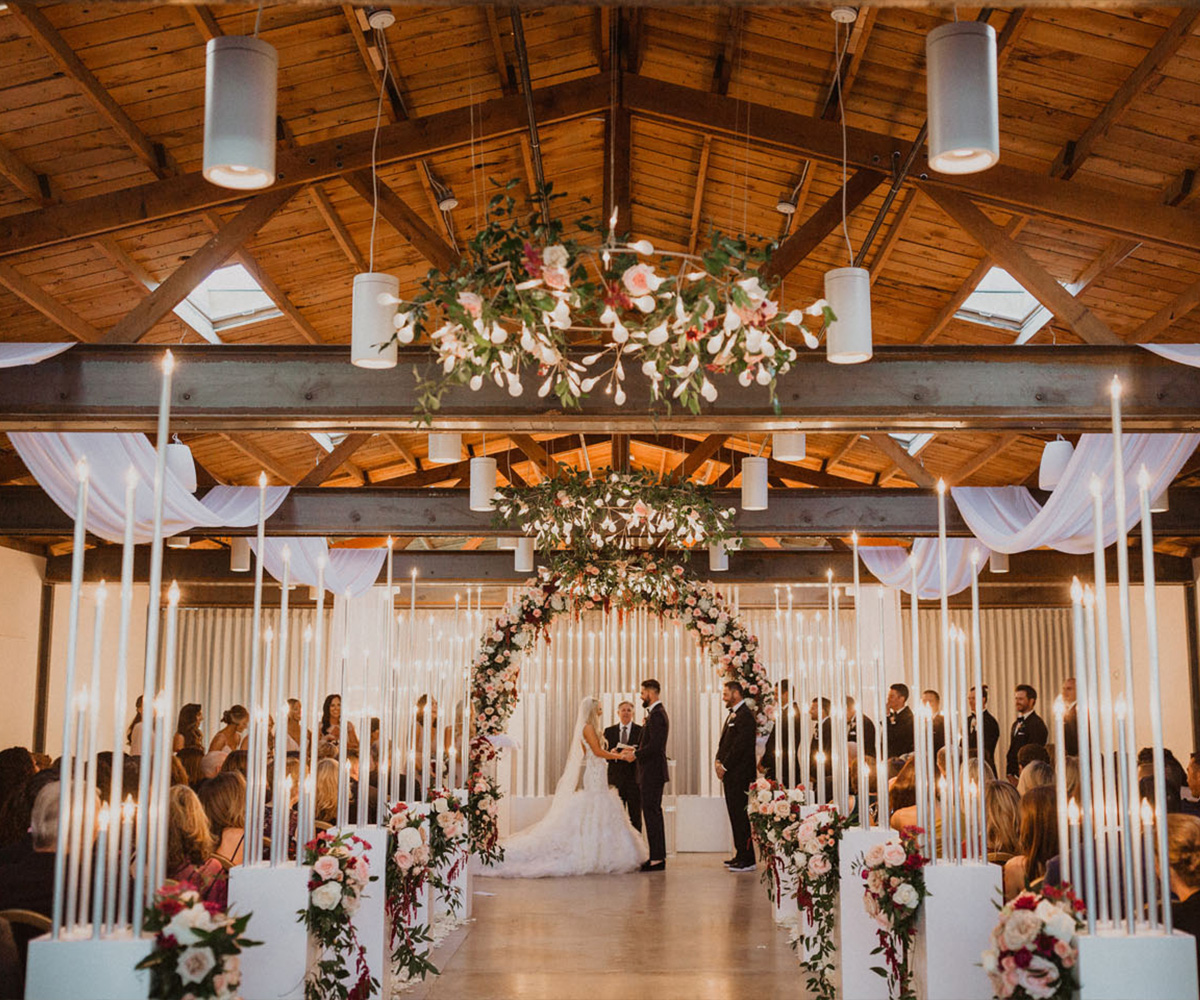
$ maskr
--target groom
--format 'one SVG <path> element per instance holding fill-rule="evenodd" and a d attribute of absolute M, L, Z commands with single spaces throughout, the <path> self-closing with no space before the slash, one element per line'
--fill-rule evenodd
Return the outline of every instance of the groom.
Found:
<path fill-rule="evenodd" d="M 637 780 L 640 790 L 642 812 L 649 849 L 649 858 L 640 869 L 646 872 L 664 871 L 666 854 L 662 799 L 664 785 L 669 780 L 666 747 L 669 730 L 669 721 L 665 709 L 659 701 L 661 688 L 657 679 L 646 679 L 641 686 L 641 699 L 646 712 L 635 756 Z"/>

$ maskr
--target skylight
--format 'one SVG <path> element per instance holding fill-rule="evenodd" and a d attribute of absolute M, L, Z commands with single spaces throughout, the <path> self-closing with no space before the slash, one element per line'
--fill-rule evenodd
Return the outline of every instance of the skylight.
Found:
<path fill-rule="evenodd" d="M 187 301 L 198 310 L 216 331 L 255 322 L 281 315 L 271 298 L 264 292 L 242 264 L 235 264 L 212 271 L 187 297 Z"/>
<path fill-rule="evenodd" d="M 973 292 L 966 299 L 957 314 L 960 318 L 1018 331 L 1042 308 L 1038 300 L 1007 272 L 999 267 L 992 267 L 980 281 Z"/>

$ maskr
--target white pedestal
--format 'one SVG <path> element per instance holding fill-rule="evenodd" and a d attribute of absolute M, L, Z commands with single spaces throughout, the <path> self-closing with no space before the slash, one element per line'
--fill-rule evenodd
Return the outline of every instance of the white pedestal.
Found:
<path fill-rule="evenodd" d="M 306 866 L 292 863 L 274 868 L 261 864 L 248 867 L 236 866 L 229 871 L 229 910 L 238 915 L 252 914 L 247 931 L 248 936 L 263 943 L 243 951 L 240 963 L 242 974 L 241 995 L 259 1000 L 303 1000 L 305 979 L 309 960 L 309 941 L 307 931 L 298 914 L 307 907 L 309 870 Z"/>
<path fill-rule="evenodd" d="M 732 853 L 733 845 L 727 810 L 723 798 L 693 795 L 679 795 L 674 797 L 675 813 L 675 850 L 680 853 L 724 853 L 727 857 Z"/>
<path fill-rule="evenodd" d="M 370 975 L 380 983 L 380 996 L 390 996 L 391 968 L 390 930 L 387 925 L 385 876 L 387 841 L 387 829 L 379 826 L 354 827 L 351 832 L 368 843 L 367 852 L 371 874 L 378 876 L 376 881 L 368 883 L 362 895 L 360 906 L 351 919 L 359 941 L 363 947 Z"/>
<path fill-rule="evenodd" d="M 1196 941 L 1191 935 L 1176 931 L 1172 936 L 1146 934 L 1132 937 L 1121 934 L 1100 932 L 1095 935 L 1082 935 L 1078 938 L 1079 956 L 1078 974 L 1081 987 L 1078 995 L 1081 1000 L 1195 1000 L 1198 991 Z"/>
<path fill-rule="evenodd" d="M 795 873 L 786 868 L 779 876 L 779 883 L 776 889 L 772 910 L 774 919 L 777 924 L 792 924 L 801 912 L 797 899 L 797 879 Z"/>
<path fill-rule="evenodd" d="M 149 996 L 150 974 L 149 970 L 135 971 L 135 966 L 149 954 L 154 944 L 151 937 L 135 938 L 131 936 L 98 940 L 89 938 L 52 940 L 48 934 L 30 941 L 28 949 L 25 994 L 26 1000 L 110 1000 L 114 998 L 143 998 Z"/>
<path fill-rule="evenodd" d="M 980 965 L 980 955 L 988 946 L 989 936 L 997 921 L 996 903 L 1002 901 L 1002 870 L 999 865 L 983 864 L 948 865 L 932 864 L 924 868 L 926 886 L 930 894 L 923 904 L 913 948 L 914 989 L 925 1000 L 989 1000 L 993 995 L 990 981 Z"/>
<path fill-rule="evenodd" d="M 855 865 L 870 847 L 885 842 L 890 835 L 890 830 L 873 827 L 868 830 L 854 827 L 844 831 L 839 852 L 840 890 L 838 896 L 838 924 L 840 932 L 837 961 L 842 975 L 842 996 L 849 1000 L 888 1000 L 887 980 L 871 970 L 880 964 L 880 956 L 870 954 L 878 946 L 877 925 L 866 913 L 863 902 L 862 877 L 854 871 Z"/>

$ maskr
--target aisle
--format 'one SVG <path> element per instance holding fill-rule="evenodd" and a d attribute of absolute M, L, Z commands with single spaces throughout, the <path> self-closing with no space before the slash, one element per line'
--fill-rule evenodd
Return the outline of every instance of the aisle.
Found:
<path fill-rule="evenodd" d="M 528 1000 L 716 1000 L 798 998 L 804 994 L 800 971 L 783 932 L 774 927 L 764 889 L 755 874 L 729 874 L 721 864 L 722 856 L 692 854 L 673 859 L 666 874 L 531 880 L 476 879 L 475 888 L 495 896 L 475 896 L 475 919 L 461 944 L 445 964 L 441 977 L 410 995 L 448 1000 L 502 1000 L 519 997 Z"/>

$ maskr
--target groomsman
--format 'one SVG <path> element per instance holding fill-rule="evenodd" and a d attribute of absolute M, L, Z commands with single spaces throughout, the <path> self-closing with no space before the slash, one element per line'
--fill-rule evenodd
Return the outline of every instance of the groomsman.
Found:
<path fill-rule="evenodd" d="M 637 780 L 637 768 L 635 763 L 621 760 L 613 760 L 608 763 L 608 784 L 616 788 L 627 809 L 632 824 L 639 832 L 642 828 L 640 793 Z M 619 722 L 606 728 L 603 732 L 607 747 L 611 750 L 620 745 L 637 747 L 641 737 L 642 727 L 633 722 L 634 708 L 632 701 L 622 701 L 618 707 Z"/>
<path fill-rule="evenodd" d="M 983 703 L 984 750 L 984 759 L 995 774 L 995 750 L 998 743 L 1000 732 L 999 724 L 993 715 L 987 710 L 988 694 L 988 687 L 985 683 L 982 687 Z M 976 723 L 975 714 L 976 710 L 975 691 L 973 686 L 969 691 L 968 696 L 969 715 L 968 720 L 968 746 L 972 752 L 977 752 Z"/>
<path fill-rule="evenodd" d="M 1015 783 L 1019 776 L 1020 770 L 1018 754 L 1025 745 L 1040 745 L 1045 746 L 1048 742 L 1048 731 L 1044 722 L 1035 710 L 1037 692 L 1031 685 L 1023 684 L 1016 686 L 1014 706 L 1018 715 L 1012 726 L 1006 759 L 1006 775 Z"/>
<path fill-rule="evenodd" d="M 756 864 L 747 809 L 749 788 L 756 778 L 756 740 L 757 724 L 755 714 L 744 701 L 744 691 L 739 681 L 725 682 L 722 698 L 730 713 L 723 728 L 716 755 L 715 770 L 718 777 L 723 782 L 725 799 L 733 836 L 735 855 L 725 863 L 731 872 L 755 871 Z"/>
<path fill-rule="evenodd" d="M 922 694 L 922 701 L 933 714 L 932 720 L 934 751 L 935 755 L 945 744 L 945 734 L 944 719 L 940 707 L 940 695 L 935 689 L 926 689 Z"/>
<path fill-rule="evenodd" d="M 759 767 L 766 778 L 779 781 L 790 789 L 803 781 L 798 756 L 800 749 L 801 730 L 798 704 L 793 701 L 789 704 L 789 687 L 787 679 L 782 679 L 777 686 L 776 704 L 777 708 L 776 719 L 766 742 Z M 782 777 L 776 775 L 776 749 L 781 735 L 782 741 Z M 791 750 L 788 749 L 788 739 L 791 735 Z"/>
<path fill-rule="evenodd" d="M 1078 756 L 1078 734 L 1076 682 L 1072 675 L 1064 680 L 1061 687 L 1061 695 L 1064 705 L 1064 742 L 1066 756 Z"/>
<path fill-rule="evenodd" d="M 650 857 L 641 867 L 641 871 L 650 872 L 664 871 L 666 854 L 662 799 L 664 785 L 669 779 L 666 744 L 669 733 L 669 718 L 659 699 L 661 688 L 657 679 L 646 679 L 641 686 L 642 705 L 647 711 L 635 755 L 637 777 Z"/>
<path fill-rule="evenodd" d="M 888 713 L 887 722 L 888 754 L 892 757 L 902 757 L 912 753 L 914 749 L 914 720 L 912 710 L 908 707 L 909 689 L 904 683 L 891 684 L 888 692 L 886 705 Z"/>

